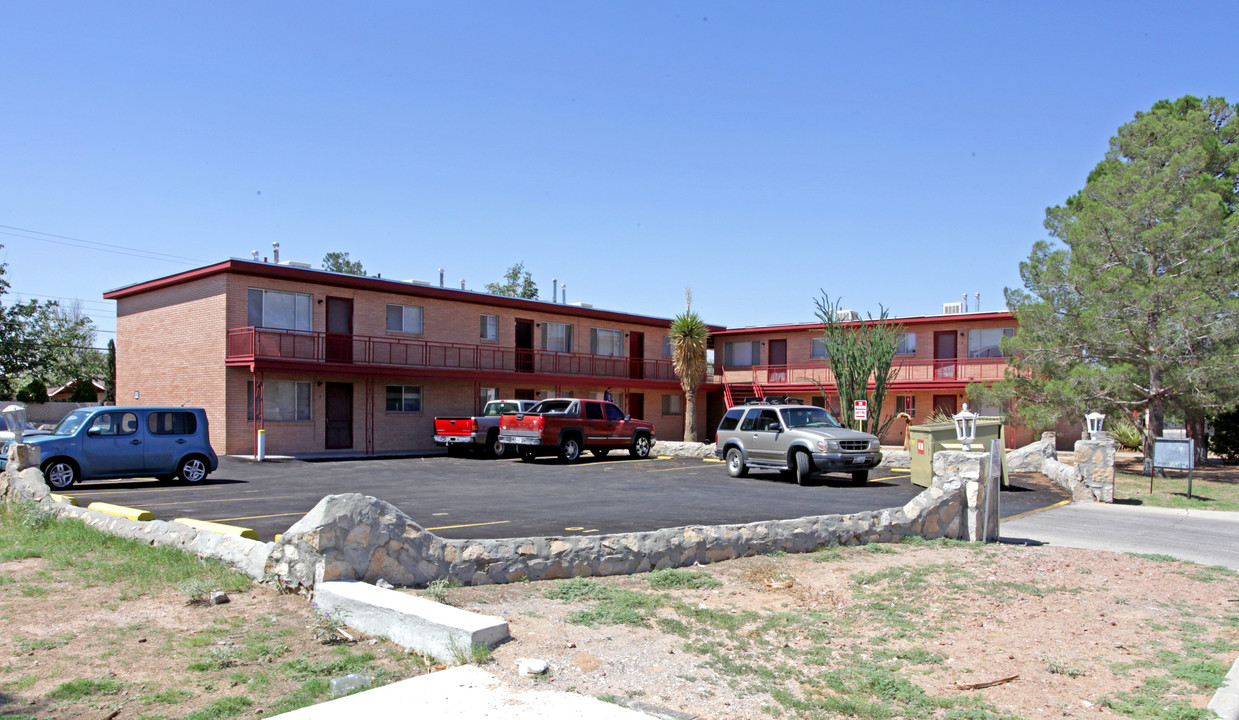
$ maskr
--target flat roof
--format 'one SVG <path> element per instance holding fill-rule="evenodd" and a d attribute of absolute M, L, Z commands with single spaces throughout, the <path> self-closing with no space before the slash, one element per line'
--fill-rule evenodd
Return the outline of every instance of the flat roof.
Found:
<path fill-rule="evenodd" d="M 990 312 L 959 313 L 887 318 L 885 322 L 889 324 L 914 325 L 933 323 L 979 322 L 993 320 L 1015 320 L 1014 315 L 1008 311 L 994 311 Z M 712 333 L 716 335 L 730 335 L 777 332 L 793 332 L 819 329 L 823 324 L 819 322 L 796 323 L 728 328 Z M 861 325 L 879 322 L 875 320 L 863 319 L 844 323 L 851 325 Z"/>
<path fill-rule="evenodd" d="M 225 261 L 118 288 L 104 293 L 104 299 L 117 300 L 220 274 L 234 274 L 305 282 L 334 287 L 339 287 L 510 308 L 518 310 L 548 312 L 581 317 L 664 327 L 670 327 L 671 319 L 537 300 L 509 297 L 482 292 L 433 286 L 372 276 L 361 276 L 318 269 L 235 258 Z M 724 326 L 706 324 L 711 332 L 723 331 Z"/>

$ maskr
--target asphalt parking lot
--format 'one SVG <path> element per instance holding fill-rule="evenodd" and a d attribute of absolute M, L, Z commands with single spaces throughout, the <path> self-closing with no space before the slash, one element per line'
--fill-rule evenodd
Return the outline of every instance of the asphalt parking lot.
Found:
<path fill-rule="evenodd" d="M 695 524 L 725 524 L 900 507 L 922 490 L 910 483 L 907 472 L 881 468 L 871 472 L 870 482 L 856 486 L 847 475 L 823 475 L 807 487 L 780 473 L 755 471 L 747 478 L 729 478 L 723 463 L 684 458 L 636 460 L 619 453 L 603 459 L 586 456 L 578 464 L 566 465 L 546 457 L 531 463 L 470 457 L 443 457 L 318 461 L 255 462 L 225 456 L 218 470 L 200 484 L 160 483 L 150 478 L 85 482 L 68 489 L 82 506 L 98 501 L 150 510 L 157 519 L 196 518 L 253 528 L 264 541 L 286 530 L 327 494 L 360 492 L 392 503 L 421 525 L 446 538 L 491 538 L 538 535 L 557 536 L 638 531 Z M 1067 500 L 1066 493 L 1036 478 L 1020 477 L 1002 495 L 1002 516 L 1009 517 Z"/>

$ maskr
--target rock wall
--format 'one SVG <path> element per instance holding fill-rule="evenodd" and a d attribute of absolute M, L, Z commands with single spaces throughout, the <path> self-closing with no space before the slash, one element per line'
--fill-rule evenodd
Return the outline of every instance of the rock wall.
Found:
<path fill-rule="evenodd" d="M 847 545 L 893 541 L 906 536 L 968 538 L 964 523 L 964 479 L 958 474 L 940 479 L 903 507 L 845 515 L 832 515 L 719 526 L 692 526 L 601 536 L 533 537 L 486 540 L 446 540 L 426 531 L 390 503 L 360 494 L 328 495 L 274 545 L 266 567 L 271 578 L 287 591 L 308 592 L 317 582 L 339 580 L 383 581 L 402 586 L 419 586 L 443 577 L 463 585 L 625 574 L 707 563 L 777 551 L 807 552 L 832 544 Z"/>
<path fill-rule="evenodd" d="M 1007 454 L 1007 464 L 1010 471 L 1041 472 L 1061 487 L 1071 492 L 1073 501 L 1080 502 L 1113 502 L 1114 469 L 1117 446 L 1114 440 L 1100 432 L 1095 440 L 1080 440 L 1075 443 L 1074 465 L 1059 461 L 1055 446 L 1055 433 L 1043 433 L 1041 440 Z"/>
<path fill-rule="evenodd" d="M 1045 472 L 1043 466 L 1044 461 L 1048 459 L 1057 460 L 1056 443 L 1056 434 L 1052 432 L 1044 432 L 1040 440 L 1007 453 L 1006 458 L 1008 470 L 1012 472 Z"/>

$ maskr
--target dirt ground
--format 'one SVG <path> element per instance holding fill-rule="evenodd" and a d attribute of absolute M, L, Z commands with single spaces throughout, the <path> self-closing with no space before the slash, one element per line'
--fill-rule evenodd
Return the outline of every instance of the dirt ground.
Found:
<path fill-rule="evenodd" d="M 718 582 L 714 587 L 655 589 L 648 574 L 569 584 L 584 596 L 574 600 L 555 582 L 449 589 L 445 598 L 455 605 L 507 619 L 513 637 L 483 666 L 515 687 L 584 693 L 675 718 L 842 717 L 1134 717 L 1140 702 L 1203 708 L 1239 651 L 1239 575 L 1171 560 L 1058 548 L 927 543 L 829 549 L 813 554 L 748 558 L 688 569 Z M 76 587 L 48 580 L 40 559 L 0 563 L 0 694 L 0 717 L 89 718 L 263 717 L 288 706 L 297 692 L 310 692 L 320 702 L 326 677 L 350 672 L 349 658 L 369 657 L 356 667 L 387 682 L 434 669 L 386 641 L 366 639 L 338 647 L 322 646 L 313 635 L 314 613 L 305 599 L 254 587 L 219 607 L 188 605 L 180 592 L 127 598 L 109 586 Z M 519 658 L 543 658 L 551 667 L 545 676 L 521 677 L 515 672 Z M 95 680 L 97 692 L 75 700 L 61 691 L 67 680 Z M 605 595 L 633 613 L 609 615 L 596 599 Z M 971 714 L 953 715 L 933 704 L 968 703 Z M 931 700 L 911 700 L 908 682 Z"/>

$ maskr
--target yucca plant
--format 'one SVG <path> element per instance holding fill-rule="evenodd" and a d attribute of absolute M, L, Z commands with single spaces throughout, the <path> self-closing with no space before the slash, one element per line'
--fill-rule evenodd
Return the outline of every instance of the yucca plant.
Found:
<path fill-rule="evenodd" d="M 1113 423 L 1108 433 L 1123 449 L 1138 451 L 1143 448 L 1144 440 L 1144 432 L 1129 420 L 1123 419 Z"/>
<path fill-rule="evenodd" d="M 670 336 L 673 368 L 680 381 L 685 397 L 685 421 L 684 442 L 693 442 L 697 440 L 696 421 L 696 392 L 705 374 L 709 329 L 696 312 L 691 310 L 691 290 L 686 288 L 686 310 L 674 318 L 670 327 Z"/>

